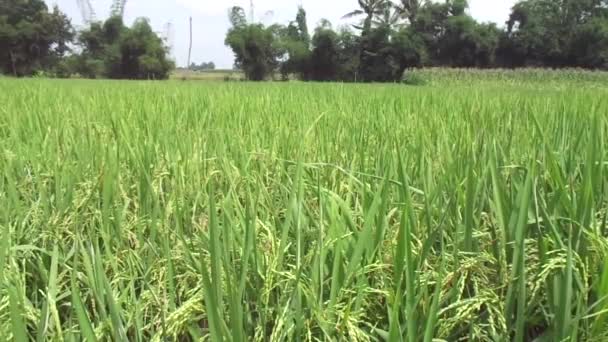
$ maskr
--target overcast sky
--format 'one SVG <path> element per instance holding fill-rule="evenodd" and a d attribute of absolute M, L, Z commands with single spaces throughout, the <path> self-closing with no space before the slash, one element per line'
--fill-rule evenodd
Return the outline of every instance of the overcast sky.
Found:
<path fill-rule="evenodd" d="M 211 61 L 215 62 L 218 68 L 231 68 L 233 63 L 233 54 L 224 44 L 225 34 L 229 27 L 227 16 L 227 9 L 234 5 L 243 6 L 249 14 L 249 0 L 128 0 L 125 10 L 125 21 L 129 24 L 138 17 L 148 17 L 154 29 L 160 33 L 166 31 L 167 23 L 171 23 L 171 33 L 173 44 L 172 54 L 179 66 L 186 65 L 188 50 L 188 17 L 193 16 L 193 41 L 192 61 L 197 63 Z M 320 19 L 328 19 L 336 26 L 348 23 L 340 18 L 357 7 L 357 0 L 254 0 L 254 11 L 256 19 L 265 22 L 276 22 L 285 24 L 294 18 L 299 4 L 303 5 L 307 12 L 309 29 L 312 31 Z M 470 0 L 470 14 L 478 20 L 494 22 L 502 26 L 507 19 L 511 8 L 516 0 Z M 56 4 L 71 17 L 74 25 L 78 27 L 82 25 L 83 20 L 77 5 L 77 0 L 45 0 L 50 5 Z M 99 19 L 108 18 L 112 0 L 90 0 Z"/>

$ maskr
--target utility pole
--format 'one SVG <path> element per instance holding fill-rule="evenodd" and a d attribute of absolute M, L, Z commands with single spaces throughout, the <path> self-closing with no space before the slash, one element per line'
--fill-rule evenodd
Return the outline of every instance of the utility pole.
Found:
<path fill-rule="evenodd" d="M 190 17 L 189 20 L 189 25 L 190 29 L 189 30 L 190 34 L 189 39 L 189 47 L 187 65 L 187 69 L 190 69 L 191 63 L 192 42 L 193 38 L 192 39 L 192 34 L 193 30 L 192 29 L 192 17 Z"/>
<path fill-rule="evenodd" d="M 253 0 L 250 0 L 250 23 L 253 24 L 254 22 L 254 5 Z"/>

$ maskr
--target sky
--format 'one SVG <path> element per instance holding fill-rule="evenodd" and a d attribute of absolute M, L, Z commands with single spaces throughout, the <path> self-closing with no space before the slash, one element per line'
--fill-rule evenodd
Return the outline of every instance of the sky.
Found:
<path fill-rule="evenodd" d="M 225 34 L 230 25 L 227 16 L 228 9 L 235 5 L 245 8 L 249 14 L 250 0 L 128 0 L 125 9 L 125 22 L 130 25 L 137 17 L 147 17 L 156 31 L 162 33 L 169 32 L 173 46 L 171 54 L 179 67 L 187 64 L 189 34 L 189 17 L 193 17 L 193 38 L 192 61 L 197 63 L 213 61 L 218 68 L 231 68 L 233 64 L 233 55 L 230 49 L 224 45 Z M 357 8 L 357 0 L 254 0 L 254 17 L 259 21 L 266 23 L 280 23 L 285 24 L 294 19 L 299 4 L 307 11 L 309 29 L 312 31 L 320 19 L 328 19 L 336 26 L 345 25 L 350 22 L 340 19 L 343 15 Z M 501 27 L 507 19 L 511 8 L 516 0 L 469 0 L 469 13 L 478 20 L 484 22 L 495 22 Z M 72 23 L 77 27 L 82 27 L 83 20 L 77 5 L 77 0 L 45 0 L 50 5 L 56 5 L 72 19 Z M 98 19 L 108 18 L 112 0 L 90 0 Z"/>

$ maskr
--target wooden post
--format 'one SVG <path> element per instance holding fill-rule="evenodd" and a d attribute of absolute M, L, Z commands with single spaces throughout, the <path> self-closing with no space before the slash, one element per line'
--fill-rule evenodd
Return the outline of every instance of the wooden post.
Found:
<path fill-rule="evenodd" d="M 13 50 L 9 50 L 10 60 L 11 58 L 11 64 L 14 78 L 15 77 L 17 77 L 17 71 L 15 61 L 15 57 L 12 51 Z"/>

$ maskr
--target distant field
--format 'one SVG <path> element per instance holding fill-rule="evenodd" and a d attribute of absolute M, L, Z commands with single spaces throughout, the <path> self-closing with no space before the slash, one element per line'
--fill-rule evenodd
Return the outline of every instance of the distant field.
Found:
<path fill-rule="evenodd" d="M 194 71 L 182 69 L 178 69 L 173 72 L 170 78 L 177 80 L 207 81 L 229 81 L 240 80 L 244 79 L 243 73 L 239 71 L 229 70 L 218 70 L 198 71 Z"/>
<path fill-rule="evenodd" d="M 404 82 L 414 81 L 412 85 L 445 85 L 456 82 L 461 85 L 474 84 L 481 82 L 499 82 L 498 86 L 528 84 L 538 82 L 545 83 L 554 83 L 565 86 L 574 82 L 592 83 L 598 86 L 603 86 L 608 80 L 608 72 L 602 71 L 592 71 L 577 69 L 552 70 L 531 68 L 527 69 L 481 69 L 424 68 L 418 69 L 406 70 L 404 74 Z M 238 70 L 221 70 L 193 71 L 177 68 L 171 76 L 171 80 L 214 81 L 238 81 L 245 80 L 244 74 Z M 281 75 L 276 75 L 274 79 L 279 80 Z"/>
<path fill-rule="evenodd" d="M 483 82 L 494 82 L 496 86 L 504 86 L 525 87 L 540 83 L 539 91 L 544 89 L 542 88 L 557 86 L 561 88 L 566 88 L 575 84 L 579 84 L 584 83 L 591 87 L 598 87 L 605 88 L 608 81 L 608 72 L 604 71 L 594 71 L 579 69 L 565 69 L 557 70 L 533 68 L 523 69 L 461 69 L 439 68 L 428 68 L 406 71 L 405 78 L 407 81 L 408 75 L 413 75 L 420 79 L 424 80 L 427 85 L 435 85 L 439 86 L 454 83 L 461 85 L 476 86 Z"/>
<path fill-rule="evenodd" d="M 580 72 L 544 73 L 477 72 L 425 70 L 407 81 L 424 86 L 292 83 L 140 82 L 0 79 L 0 340 L 176 341 L 225 340 L 289 341 L 299 340 L 368 341 L 608 341 L 608 91 L 605 75 Z"/>

